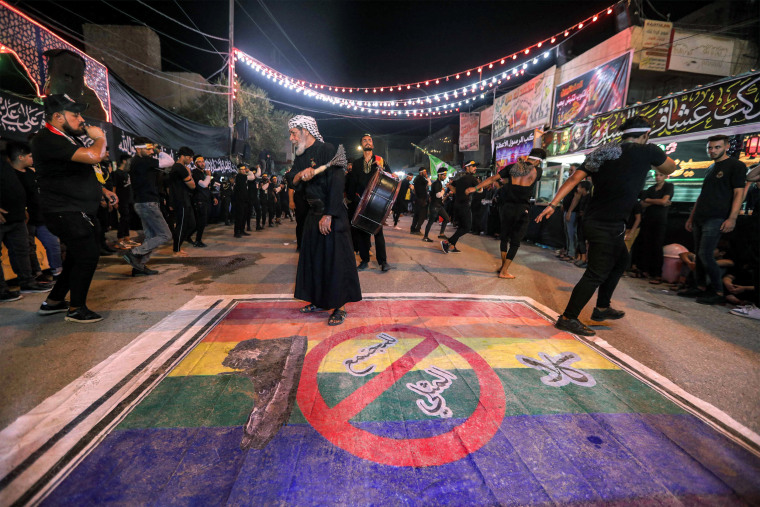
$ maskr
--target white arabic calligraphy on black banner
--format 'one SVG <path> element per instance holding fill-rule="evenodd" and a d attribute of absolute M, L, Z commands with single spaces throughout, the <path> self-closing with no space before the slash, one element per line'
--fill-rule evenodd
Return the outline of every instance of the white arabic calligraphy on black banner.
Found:
<path fill-rule="evenodd" d="M 27 140 L 28 135 L 37 131 L 44 125 L 44 111 L 41 105 L 30 102 L 23 102 L 11 96 L 2 94 L 0 97 L 0 123 L 2 127 L 0 131 L 0 136 L 18 140 Z"/>

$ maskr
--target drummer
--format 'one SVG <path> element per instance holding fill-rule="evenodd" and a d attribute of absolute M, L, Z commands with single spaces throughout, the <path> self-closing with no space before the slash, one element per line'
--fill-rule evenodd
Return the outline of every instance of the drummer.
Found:
<path fill-rule="evenodd" d="M 378 170 L 390 172 L 390 168 L 381 156 L 373 154 L 374 145 L 370 134 L 364 134 L 361 139 L 361 146 L 364 154 L 353 162 L 353 170 L 346 175 L 346 197 L 348 201 L 348 207 L 349 217 L 353 217 L 355 212 L 368 185 L 372 178 Z M 355 229 L 353 236 L 358 244 L 353 247 L 358 248 L 361 261 L 357 267 L 358 270 L 366 270 L 369 266 L 369 253 L 371 245 L 371 235 L 366 231 Z M 383 273 L 393 268 L 387 261 L 385 240 L 382 225 L 374 235 L 376 259 Z"/>

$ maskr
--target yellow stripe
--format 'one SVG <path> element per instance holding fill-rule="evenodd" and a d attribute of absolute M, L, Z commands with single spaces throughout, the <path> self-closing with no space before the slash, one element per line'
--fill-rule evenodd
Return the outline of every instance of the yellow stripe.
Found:
<path fill-rule="evenodd" d="M 574 352 L 582 358 L 571 366 L 582 369 L 619 369 L 614 364 L 575 340 L 534 340 L 523 338 L 463 338 L 458 340 L 474 350 L 480 355 L 494 368 L 527 368 L 514 357 L 520 355 L 540 359 L 537 353 L 542 352 L 553 356 L 565 352 Z M 192 350 L 184 360 L 171 372 L 169 376 L 210 375 L 235 371 L 222 365 L 223 361 L 236 344 L 235 342 L 202 342 Z M 342 361 L 355 357 L 361 348 L 380 343 L 377 339 L 369 340 L 349 340 L 333 348 L 327 355 L 320 368 L 320 372 L 348 373 Z M 404 339 L 386 348 L 384 353 L 378 353 L 361 363 L 357 363 L 353 369 L 358 370 L 375 364 L 375 372 L 382 371 L 409 350 L 419 343 L 422 339 Z M 425 369 L 433 365 L 448 369 L 470 369 L 469 363 L 461 356 L 447 347 L 441 345 L 416 365 L 415 369 Z M 309 342 L 308 352 L 318 343 Z"/>

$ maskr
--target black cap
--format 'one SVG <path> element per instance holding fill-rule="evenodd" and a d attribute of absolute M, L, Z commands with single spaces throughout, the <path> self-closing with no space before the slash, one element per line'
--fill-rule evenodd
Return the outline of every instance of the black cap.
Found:
<path fill-rule="evenodd" d="M 444 166 L 440 166 L 437 170 L 437 174 L 445 173 L 448 172 L 447 168 Z"/>
<path fill-rule="evenodd" d="M 470 161 L 463 165 L 463 167 L 476 166 L 476 162 L 473 160 Z"/>
<path fill-rule="evenodd" d="M 74 101 L 68 94 L 56 94 L 46 97 L 44 101 L 46 114 L 51 114 L 57 112 L 68 111 L 76 113 L 81 113 L 88 108 L 88 104 Z"/>
<path fill-rule="evenodd" d="M 529 156 L 533 157 L 537 157 L 543 160 L 545 160 L 547 156 L 547 154 L 545 150 L 541 148 L 533 148 L 529 154 Z"/>

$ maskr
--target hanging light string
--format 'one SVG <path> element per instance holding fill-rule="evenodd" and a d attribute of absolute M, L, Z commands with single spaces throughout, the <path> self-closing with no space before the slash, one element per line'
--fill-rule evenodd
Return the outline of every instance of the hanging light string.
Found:
<path fill-rule="evenodd" d="M 613 14 L 615 5 L 613 5 L 594 14 L 564 30 L 504 57 L 456 73 L 415 82 L 392 85 L 378 85 L 358 87 L 331 85 L 300 80 L 292 80 L 309 88 L 338 93 L 357 93 L 372 94 L 388 92 L 409 91 L 453 81 L 463 80 L 475 74 L 481 83 L 490 79 L 482 79 L 483 73 L 495 69 L 497 75 L 504 72 L 500 70 L 505 65 L 516 62 L 519 58 L 521 62 L 518 67 L 536 59 L 535 54 L 537 50 L 544 51 L 548 48 L 552 49 L 573 34 L 594 23 L 602 17 Z M 258 62 L 262 66 L 272 70 L 276 74 L 287 79 L 292 79 L 287 76 Z M 419 96 L 411 100 L 419 100 Z M 459 87 L 463 89 L 468 87 Z"/>

